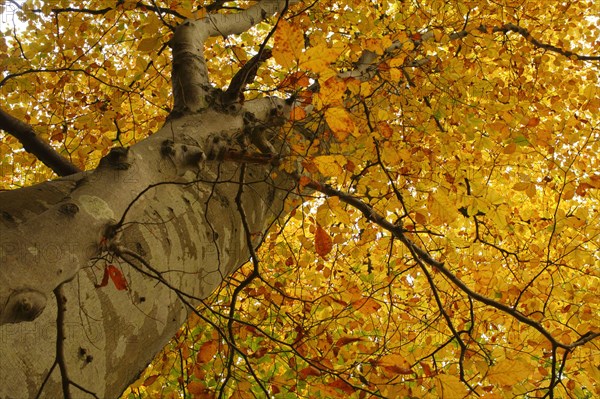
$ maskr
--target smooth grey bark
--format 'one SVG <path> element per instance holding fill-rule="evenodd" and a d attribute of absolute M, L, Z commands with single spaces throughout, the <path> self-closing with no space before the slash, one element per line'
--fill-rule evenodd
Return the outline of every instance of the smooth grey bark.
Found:
<path fill-rule="evenodd" d="M 235 200 L 243 167 L 245 183 L 241 202 L 251 233 L 262 232 L 281 211 L 284 198 L 292 184 L 284 179 L 272 181 L 270 167 L 229 162 L 207 162 L 196 167 L 180 163 L 177 155 L 163 155 L 163 143 L 175 137 L 175 142 L 199 140 L 214 133 L 229 134 L 242 130 L 242 116 L 225 115 L 209 110 L 199 114 L 174 120 L 148 139 L 130 149 L 121 165 L 116 168 L 106 160 L 96 171 L 19 190 L 0 193 L 0 211 L 2 221 L 0 278 L 2 282 L 3 323 L 16 322 L 21 315 L 7 308 L 12 296 L 24 293 L 41 303 L 41 314 L 31 322 L 5 324 L 0 329 L 1 372 L 0 397 L 34 397 L 44 376 L 55 361 L 56 305 L 53 290 L 63 282 L 66 300 L 64 353 L 70 380 L 103 397 L 116 397 L 163 346 L 185 320 L 189 311 L 173 288 L 184 293 L 183 298 L 195 304 L 194 298 L 205 298 L 228 275 L 249 258 L 246 236 Z M 127 280 L 128 290 L 118 291 L 113 284 L 96 288 L 102 279 L 105 267 L 110 264 L 119 268 Z M 59 397 L 61 378 L 56 367 L 42 397 Z M 117 253 L 133 263 L 135 267 L 120 260 Z M 118 227 L 114 238 L 112 230 L 116 223 Z M 148 263 L 139 262 L 136 255 Z"/>
<path fill-rule="evenodd" d="M 214 101 L 216 90 L 210 86 L 202 53 L 204 40 L 211 35 L 240 33 L 267 16 L 285 9 L 287 1 L 261 1 L 240 14 L 211 16 L 199 21 L 185 21 L 171 42 L 174 54 L 173 83 L 176 112 L 157 133 L 128 149 L 113 149 L 101 162 L 96 170 L 14 191 L 0 193 L 0 398 L 118 397 L 168 341 L 186 319 L 192 305 L 209 295 L 223 280 L 249 258 L 248 236 L 256 237 L 251 245 L 256 245 L 269 224 L 281 213 L 284 201 L 294 184 L 284 173 L 274 173 L 270 165 L 223 161 L 223 148 L 239 140 L 240 135 L 268 131 L 280 127 L 288 108 L 283 100 L 270 97 L 247 102 L 226 113 Z M 100 287 L 107 266 L 116 267 L 127 281 L 127 290 L 118 290 L 112 282 Z M 241 206 L 248 229 L 243 228 Z"/>

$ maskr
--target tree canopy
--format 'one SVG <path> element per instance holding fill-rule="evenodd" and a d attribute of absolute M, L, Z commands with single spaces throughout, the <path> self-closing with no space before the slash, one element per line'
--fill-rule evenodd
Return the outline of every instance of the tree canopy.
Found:
<path fill-rule="evenodd" d="M 210 79 L 216 87 L 227 88 L 240 68 L 260 58 L 254 77 L 244 92 L 244 101 L 271 95 L 294 100 L 294 108 L 279 135 L 291 150 L 273 161 L 279 174 L 290 174 L 297 181 L 281 217 L 266 231 L 251 232 L 263 242 L 250 260 L 211 294 L 123 397 L 255 398 L 330 398 L 507 397 L 591 398 L 600 396 L 600 54 L 599 1 L 470 0 L 320 1 L 291 4 L 243 33 L 207 39 L 204 50 Z M 33 1 L 4 3 L 0 40 L 1 150 L 1 188 L 13 190 L 81 170 L 94 169 L 111 148 L 134 145 L 161 127 L 172 109 L 170 40 L 176 27 L 188 19 L 241 12 L 256 2 L 166 0 Z M 74 168 L 61 173 L 34 155 L 56 151 Z M 114 283 L 97 289 L 128 289 L 121 272 L 107 269 Z"/>

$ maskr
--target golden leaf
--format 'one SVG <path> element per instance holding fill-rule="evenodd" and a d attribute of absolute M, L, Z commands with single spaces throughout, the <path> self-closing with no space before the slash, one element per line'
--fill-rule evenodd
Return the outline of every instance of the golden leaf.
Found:
<path fill-rule="evenodd" d="M 519 359 L 509 360 L 510 359 L 505 359 L 500 361 L 490 368 L 488 379 L 491 383 L 503 386 L 510 386 L 521 382 L 527 378 L 531 370 L 531 365 Z"/>
<path fill-rule="evenodd" d="M 151 38 L 146 38 L 142 39 L 138 45 L 137 50 L 139 51 L 146 52 L 150 52 L 158 48 L 160 43 L 160 37 L 149 37 Z"/>
<path fill-rule="evenodd" d="M 272 52 L 274 59 L 281 65 L 286 68 L 292 68 L 299 61 L 304 49 L 304 39 L 302 31 L 298 26 L 290 23 L 285 20 L 281 20 L 274 36 L 274 44 Z"/>
<path fill-rule="evenodd" d="M 460 381 L 458 377 L 448 374 L 440 374 L 435 377 L 435 383 L 437 395 L 441 398 L 448 399 L 460 399 L 464 398 L 467 392 L 466 386 Z"/>
<path fill-rule="evenodd" d="M 326 109 L 325 116 L 326 120 L 334 135 L 338 141 L 343 142 L 348 136 L 350 134 L 354 132 L 354 123 L 349 113 L 345 109 L 337 107 Z"/>

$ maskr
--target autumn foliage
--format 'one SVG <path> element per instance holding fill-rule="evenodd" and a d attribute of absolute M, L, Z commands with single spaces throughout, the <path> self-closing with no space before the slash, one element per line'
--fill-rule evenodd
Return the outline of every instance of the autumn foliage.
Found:
<path fill-rule="evenodd" d="M 298 164 L 304 168 L 285 213 L 267 233 L 255 256 L 206 301 L 123 397 L 255 398 L 310 398 L 515 397 L 600 398 L 600 83 L 600 2 L 588 1 L 346 1 L 303 2 L 238 37 L 212 39 L 205 50 L 213 83 L 222 88 L 275 29 L 267 44 L 273 55 L 259 70 L 246 98 L 267 95 L 295 96 L 297 105 L 281 134 L 292 150 L 279 162 L 279 173 L 292 173 Z M 82 13 L 67 9 L 69 1 L 27 2 L 30 11 L 14 16 L 27 21 L 25 26 L 4 25 L 0 45 L 0 85 L 5 111 L 33 126 L 38 134 L 81 169 L 93 168 L 111 147 L 139 142 L 162 124 L 170 109 L 169 25 L 206 15 L 205 3 L 189 1 L 124 2 L 105 1 L 81 2 Z M 18 141 L 6 133 L 1 139 L 2 187 L 10 189 L 53 178 L 53 173 L 21 148 Z M 103 289 L 127 289 L 120 270 L 108 264 Z M 231 2 L 236 7 L 246 8 L 248 2 Z"/>

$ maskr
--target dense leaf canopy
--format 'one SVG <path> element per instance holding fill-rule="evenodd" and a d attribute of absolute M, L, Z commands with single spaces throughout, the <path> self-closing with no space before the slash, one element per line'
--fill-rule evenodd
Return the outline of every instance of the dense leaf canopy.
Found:
<path fill-rule="evenodd" d="M 255 256 L 212 295 L 123 397 L 260 398 L 291 398 L 516 397 L 592 398 L 600 396 L 600 166 L 600 28 L 600 1 L 477 0 L 319 1 L 297 4 L 239 36 L 209 40 L 205 53 L 213 84 L 225 88 L 235 72 L 265 44 L 273 51 L 245 95 L 247 99 L 266 95 L 295 96 L 297 105 L 282 133 L 293 150 L 280 168 L 304 167 L 298 184 L 313 190 L 290 201 L 288 212 L 270 229 Z M 128 146 L 146 137 L 162 125 L 171 108 L 169 39 L 173 28 L 187 18 L 203 18 L 208 12 L 233 13 L 253 2 L 141 1 L 33 1 L 18 6 L 9 0 L 3 8 L 0 44 L 0 88 L 3 110 L 33 127 L 39 136 L 81 169 L 91 169 L 113 146 Z M 0 184 L 7 190 L 55 177 L 11 135 L 2 134 Z"/>

